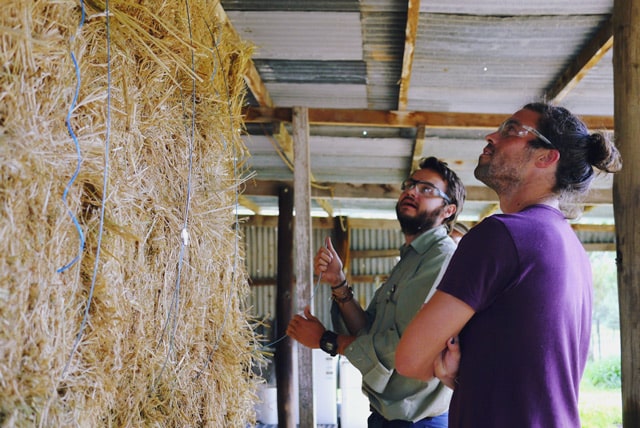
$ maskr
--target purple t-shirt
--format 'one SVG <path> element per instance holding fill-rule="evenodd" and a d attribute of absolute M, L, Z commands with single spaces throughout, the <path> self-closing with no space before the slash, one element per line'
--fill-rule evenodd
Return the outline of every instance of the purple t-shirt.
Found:
<path fill-rule="evenodd" d="M 559 210 L 543 205 L 535 205 L 515 214 L 495 215 L 486 219 L 469 231 L 461 241 L 438 288 L 470 305 L 476 312 L 460 333 L 462 352 L 458 381 L 450 407 L 450 427 L 532 428 L 580 427 L 577 403 L 579 385 L 587 357 L 590 337 L 592 294 L 592 276 L 589 260 L 579 240 Z"/>

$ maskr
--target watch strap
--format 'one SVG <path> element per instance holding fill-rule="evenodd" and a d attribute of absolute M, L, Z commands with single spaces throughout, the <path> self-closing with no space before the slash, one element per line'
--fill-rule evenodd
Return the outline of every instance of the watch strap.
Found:
<path fill-rule="evenodd" d="M 334 331 L 326 330 L 323 334 L 320 339 L 320 348 L 327 353 L 332 356 L 336 356 L 338 349 L 338 336 Z"/>

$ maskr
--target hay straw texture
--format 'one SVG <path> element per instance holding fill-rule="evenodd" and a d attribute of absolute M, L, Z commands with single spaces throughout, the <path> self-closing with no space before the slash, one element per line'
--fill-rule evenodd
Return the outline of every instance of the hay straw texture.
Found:
<path fill-rule="evenodd" d="M 111 0 L 106 14 L 104 0 L 85 2 L 86 18 L 81 26 L 81 2 L 69 0 L 2 0 L 0 7 L 0 288 L 0 427 L 87 427 L 243 427 L 254 421 L 255 381 L 251 373 L 257 357 L 251 323 L 243 305 L 249 291 L 235 215 L 238 186 L 244 173 L 240 162 L 249 156 L 240 137 L 241 123 L 240 110 L 244 95 L 243 73 L 252 48 L 233 38 L 215 15 L 216 2 L 188 0 Z M 68 211 L 61 197 L 77 166 L 78 154 L 65 120 L 73 101 L 77 80 L 71 53 L 75 54 L 82 83 L 69 121 L 82 156 L 78 175 L 67 196 Z M 74 214 L 85 235 L 85 251 L 79 252 L 80 237 L 69 212 Z M 56 272 L 80 254 L 79 261 L 60 273 Z M 186 223 L 188 244 L 180 235 Z"/>

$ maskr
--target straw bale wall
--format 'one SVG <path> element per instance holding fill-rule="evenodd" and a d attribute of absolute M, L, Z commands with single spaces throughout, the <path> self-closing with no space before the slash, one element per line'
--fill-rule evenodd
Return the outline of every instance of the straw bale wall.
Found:
<path fill-rule="evenodd" d="M 218 22 L 213 1 L 162 0 L 2 0 L 0 7 L 0 396 L 0 427 L 115 426 L 244 427 L 254 419 L 255 382 L 251 368 L 260 361 L 250 320 L 243 305 L 249 292 L 234 212 L 247 152 L 239 136 L 242 126 L 240 110 L 245 92 L 242 73 L 252 50 Z"/>

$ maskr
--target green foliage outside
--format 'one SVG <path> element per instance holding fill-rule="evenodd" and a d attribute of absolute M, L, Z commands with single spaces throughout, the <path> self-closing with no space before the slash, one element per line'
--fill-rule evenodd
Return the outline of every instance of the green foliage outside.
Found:
<path fill-rule="evenodd" d="M 586 369 L 581 385 L 579 406 L 582 428 L 609 428 L 622 426 L 622 407 L 620 383 L 620 359 L 611 358 L 600 362 L 589 362 Z"/>
<path fill-rule="evenodd" d="M 593 318 L 591 352 L 591 357 L 587 364 L 580 388 L 580 415 L 582 423 L 582 428 L 613 428 L 622 427 L 621 372 L 619 336 L 619 316 L 617 282 L 617 274 L 615 262 L 615 254 L 611 252 L 592 252 L 590 256 L 593 272 L 594 288 Z"/>

